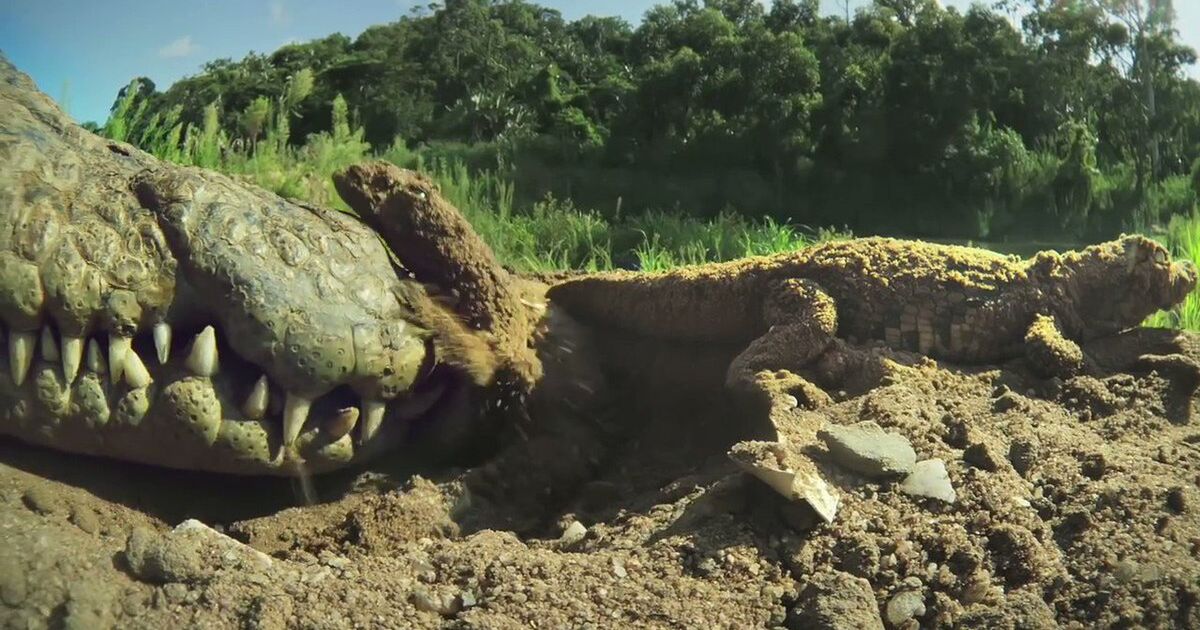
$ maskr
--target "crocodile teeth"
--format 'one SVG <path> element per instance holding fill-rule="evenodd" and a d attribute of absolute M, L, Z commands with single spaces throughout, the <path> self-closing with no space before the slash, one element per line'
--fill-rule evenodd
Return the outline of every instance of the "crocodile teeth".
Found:
<path fill-rule="evenodd" d="M 22 385 L 28 373 L 32 361 L 34 348 L 36 344 L 36 334 L 32 332 L 20 332 L 9 330 L 9 361 L 13 382 L 18 386 Z"/>
<path fill-rule="evenodd" d="M 42 359 L 47 362 L 58 362 L 61 358 L 58 346 L 53 332 L 48 325 L 42 328 L 40 344 Z"/>
<path fill-rule="evenodd" d="M 357 425 L 360 413 L 358 408 L 354 407 L 348 407 L 338 411 L 334 416 L 327 421 L 325 428 L 326 430 L 334 440 L 338 440 L 350 433 Z"/>
<path fill-rule="evenodd" d="M 67 383 L 73 383 L 78 373 L 83 357 L 84 339 L 80 337 L 73 337 L 64 335 L 62 338 L 61 356 L 64 378 Z"/>
<path fill-rule="evenodd" d="M 286 447 L 294 443 L 302 431 L 310 410 L 313 400 L 296 394 L 288 393 L 286 399 L 283 415 L 283 442 Z"/>
<path fill-rule="evenodd" d="M 218 360 L 215 330 L 212 326 L 207 326 L 194 339 L 190 353 L 186 360 L 186 367 L 195 375 L 208 377 L 216 373 Z"/>
<path fill-rule="evenodd" d="M 269 389 L 267 377 L 264 375 L 259 378 L 248 397 L 241 407 L 241 411 L 246 418 L 252 420 L 257 420 L 262 418 L 265 414 L 267 410 L 269 402 Z"/>
<path fill-rule="evenodd" d="M 172 330 L 169 324 L 164 322 L 156 323 L 153 329 L 153 337 L 156 349 L 157 357 L 160 364 L 166 364 L 169 359 L 172 334 Z"/>
<path fill-rule="evenodd" d="M 148 386 L 151 381 L 151 376 L 144 364 L 137 353 L 131 349 L 125 353 L 124 357 L 123 372 L 124 379 L 127 385 L 133 389 L 140 389 Z"/>
<path fill-rule="evenodd" d="M 89 340 L 87 349 L 86 362 L 87 369 L 92 372 L 99 374 L 103 372 L 105 367 L 104 362 L 99 343 L 94 338 Z"/>
<path fill-rule="evenodd" d="M 130 350 L 132 341 L 130 338 L 113 335 L 109 339 L 108 362 L 113 382 L 119 381 L 122 376 L 125 363 L 125 356 Z"/>
<path fill-rule="evenodd" d="M 379 400 L 364 400 L 362 414 L 364 420 L 360 434 L 360 444 L 365 444 L 373 438 L 378 431 L 383 421 L 386 409 L 386 403 Z"/>
<path fill-rule="evenodd" d="M 395 412 L 398 418 L 402 420 L 413 420 L 425 414 L 443 394 L 445 388 L 445 384 L 438 384 L 438 386 L 424 392 L 415 395 L 398 403 Z"/>

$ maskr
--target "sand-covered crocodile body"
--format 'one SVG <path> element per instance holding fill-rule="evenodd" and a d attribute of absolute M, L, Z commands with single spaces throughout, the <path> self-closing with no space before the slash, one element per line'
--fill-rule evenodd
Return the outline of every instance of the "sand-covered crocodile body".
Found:
<path fill-rule="evenodd" d="M 313 473 L 357 462 L 398 441 L 419 421 L 444 412 L 453 392 L 489 379 L 489 365 L 461 371 L 450 365 L 456 351 L 486 355 L 486 344 L 405 272 L 377 233 L 352 216 L 297 204 L 215 173 L 163 163 L 132 147 L 93 136 L 72 122 L 20 72 L 0 56 L 0 358 L 0 433 L 59 449 L 167 466 L 233 473 L 293 473 L 301 467 Z"/>
<path fill-rule="evenodd" d="M 883 238 L 867 238 L 825 243 L 796 252 L 685 268 L 663 273 L 616 272 L 582 277 L 553 286 L 548 296 L 583 321 L 658 338 L 701 341 L 747 342 L 749 346 L 730 365 L 729 383 L 752 381 L 757 370 L 798 369 L 819 356 L 835 338 L 883 342 L 892 347 L 959 363 L 987 363 L 1028 354 L 1050 371 L 1078 369 L 1083 359 L 1075 342 L 1108 335 L 1138 325 L 1150 314 L 1179 304 L 1196 285 L 1196 269 L 1189 263 L 1171 262 L 1168 252 L 1154 241 L 1137 235 L 1063 254 L 1044 252 L 1025 260 L 971 248 Z"/>

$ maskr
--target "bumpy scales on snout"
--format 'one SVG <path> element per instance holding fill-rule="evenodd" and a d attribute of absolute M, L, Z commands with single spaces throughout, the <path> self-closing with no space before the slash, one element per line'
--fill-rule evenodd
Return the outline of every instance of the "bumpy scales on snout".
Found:
<path fill-rule="evenodd" d="M 129 146 L 105 141 L 76 126 L 5 60 L 0 57 L 0 355 L 8 363 L 0 372 L 0 433 L 60 449 L 176 467 L 236 473 L 282 473 L 326 470 L 364 459 L 403 438 L 412 422 L 443 412 L 447 399 L 483 374 L 464 375 L 439 361 L 441 348 L 487 347 L 402 270 L 375 231 L 349 215 L 299 205 L 217 174 L 165 164 Z"/>

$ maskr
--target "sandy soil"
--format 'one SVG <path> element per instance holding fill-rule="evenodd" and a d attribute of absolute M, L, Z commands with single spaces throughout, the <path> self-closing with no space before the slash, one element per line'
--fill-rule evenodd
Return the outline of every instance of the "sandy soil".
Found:
<path fill-rule="evenodd" d="M 894 370 L 872 389 L 836 396 L 836 405 L 818 412 L 778 407 L 766 410 L 730 400 L 720 387 L 722 368 L 736 348 L 657 348 L 639 340 L 605 339 L 601 346 L 610 389 L 604 404 L 555 423 L 514 431 L 492 452 L 453 465 L 400 454 L 370 468 L 315 479 L 316 505 L 304 506 L 295 482 L 192 474 L 59 454 L 5 440 L 0 452 L 0 627 L 487 628 L 715 627 L 882 628 L 1200 627 L 1200 429 L 1191 423 L 1190 387 L 1173 376 L 1134 367 L 1139 353 L 1200 355 L 1200 340 L 1167 332 L 1141 331 L 1088 348 L 1111 371 L 1061 382 L 1034 379 L 1020 363 L 966 371 L 923 361 Z M 725 454 L 732 443 L 764 434 L 768 418 L 848 424 L 870 420 L 909 439 L 920 459 L 943 459 L 958 498 L 952 505 L 899 492 L 899 480 L 872 480 L 838 469 L 820 444 L 809 449 L 843 499 L 836 521 L 825 525 L 803 504 L 790 503 L 736 468 Z"/>

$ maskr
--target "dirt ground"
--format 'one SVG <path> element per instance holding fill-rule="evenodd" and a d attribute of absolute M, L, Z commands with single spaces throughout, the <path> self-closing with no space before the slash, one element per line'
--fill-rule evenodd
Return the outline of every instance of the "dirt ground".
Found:
<path fill-rule="evenodd" d="M 316 504 L 305 506 L 296 482 L 193 474 L 60 454 L 4 440 L 0 452 L 0 628 L 134 628 L 628 628 L 891 628 L 1200 627 L 1200 430 L 1191 420 L 1190 387 L 1170 374 L 1135 368 L 1137 354 L 1182 352 L 1200 361 L 1200 339 L 1148 329 L 1088 347 L 1107 371 L 1064 381 L 1034 379 L 1021 363 L 965 371 L 924 361 L 893 369 L 874 388 L 837 395 L 834 406 L 817 411 L 756 407 L 728 399 L 720 385 L 723 366 L 736 349 L 655 348 L 637 340 L 606 339 L 602 344 L 608 387 L 605 405 L 573 413 L 554 428 L 516 431 L 491 452 L 451 464 L 404 451 L 370 468 L 313 479 Z M 836 521 L 825 525 L 803 504 L 790 503 L 736 468 L 725 453 L 732 443 L 762 435 L 769 418 L 845 425 L 870 420 L 908 439 L 920 459 L 943 459 L 957 497 L 953 505 L 903 494 L 898 480 L 872 480 L 838 469 L 820 443 L 809 450 L 842 499 Z"/>

